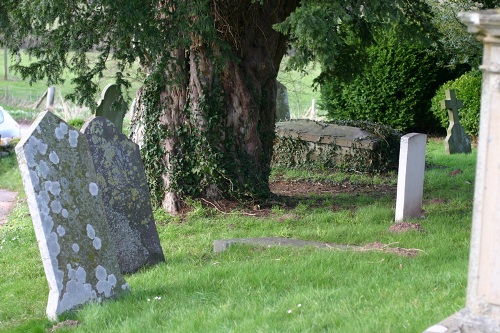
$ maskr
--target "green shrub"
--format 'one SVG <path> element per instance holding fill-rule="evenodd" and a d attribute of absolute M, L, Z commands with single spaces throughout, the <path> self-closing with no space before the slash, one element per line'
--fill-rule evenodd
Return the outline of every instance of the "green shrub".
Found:
<path fill-rule="evenodd" d="M 369 47 L 366 51 L 366 60 L 358 75 L 351 79 L 342 81 L 335 77 L 325 78 L 321 87 L 321 107 L 327 111 L 328 117 L 333 120 L 343 120 L 348 119 L 369 121 L 384 124 L 402 131 L 417 130 L 427 132 L 432 129 L 436 121 L 433 115 L 429 110 L 431 99 L 437 86 L 436 79 L 439 75 L 438 56 L 433 50 L 420 46 L 402 42 L 395 37 L 381 38 L 379 44 Z"/>
<path fill-rule="evenodd" d="M 455 90 L 457 98 L 463 101 L 463 108 L 459 109 L 458 112 L 460 122 L 466 133 L 472 137 L 477 137 L 479 129 L 479 120 L 480 106 L 481 90 L 482 74 L 480 70 L 473 70 L 464 74 L 454 81 L 449 81 L 444 84 L 437 90 L 435 95 L 432 99 L 431 111 L 439 121 L 440 125 L 446 129 L 449 124 L 449 119 L 447 110 L 441 108 L 441 101 L 446 98 L 445 93 L 447 89 Z"/>
<path fill-rule="evenodd" d="M 73 127 L 79 130 L 84 125 L 85 121 L 84 119 L 78 118 L 73 118 L 68 120 L 68 124 Z"/>

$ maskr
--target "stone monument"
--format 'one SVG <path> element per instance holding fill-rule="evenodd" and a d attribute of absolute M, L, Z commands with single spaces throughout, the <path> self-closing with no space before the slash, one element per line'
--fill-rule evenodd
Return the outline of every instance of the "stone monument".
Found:
<path fill-rule="evenodd" d="M 87 139 L 97 175 L 97 183 L 101 191 L 104 206 L 112 237 L 117 251 L 121 274 L 132 273 L 147 265 L 152 265 L 165 261 L 154 219 L 151 204 L 149 190 L 138 146 L 117 130 L 111 121 L 102 117 L 97 117 L 83 125 L 82 129 Z"/>
<path fill-rule="evenodd" d="M 445 139 L 445 150 L 447 154 L 466 153 L 466 154 L 471 153 L 471 144 L 470 139 L 461 125 L 459 121 L 458 109 L 463 107 L 463 101 L 456 98 L 455 90 L 446 90 L 446 99 L 441 101 L 442 108 L 448 110 L 449 120 L 449 126 L 447 130 L 447 135 Z"/>
<path fill-rule="evenodd" d="M 475 188 L 469 269 L 466 303 L 466 307 L 450 317 L 426 330 L 425 333 L 448 332 L 478 332 L 485 333 L 500 332 L 500 214 L 498 208 L 498 204 L 500 200 L 500 156 L 498 149 L 500 142 L 500 31 L 500 13 L 496 10 L 484 10 L 484 11 L 461 13 L 459 18 L 468 26 L 469 32 L 478 34 L 484 45 L 482 70 L 483 74 L 479 135 Z"/>
<path fill-rule="evenodd" d="M 124 101 L 122 96 L 118 90 L 118 86 L 115 84 L 108 84 L 104 89 L 101 96 L 101 100 L 96 110 L 96 116 L 104 117 L 110 120 L 116 127 L 122 133 L 123 121 L 124 117 L 128 109 L 127 103 Z"/>
<path fill-rule="evenodd" d="M 278 81 L 276 81 L 277 83 L 276 109 L 276 121 L 285 121 L 290 119 L 290 110 L 288 96 L 288 92 L 286 86 L 281 83 Z"/>
<path fill-rule="evenodd" d="M 49 286 L 49 294 L 46 312 L 48 317 L 53 320 L 60 314 L 91 301 L 100 301 L 115 296 L 129 288 L 120 272 L 116 252 L 111 238 L 101 197 L 102 190 L 98 184 L 97 178 L 85 137 L 51 112 L 45 111 L 40 114 L 30 128 L 29 134 L 23 137 L 16 147 L 16 152 L 31 215 L 46 276 Z"/>
<path fill-rule="evenodd" d="M 401 138 L 398 175 L 395 221 L 400 222 L 407 218 L 416 217 L 420 217 L 422 213 L 422 205 L 426 147 L 426 134 L 410 133 Z"/>

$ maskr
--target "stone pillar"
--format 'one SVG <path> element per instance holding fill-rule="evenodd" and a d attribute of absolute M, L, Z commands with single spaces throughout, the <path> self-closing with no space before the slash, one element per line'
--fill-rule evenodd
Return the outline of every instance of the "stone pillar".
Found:
<path fill-rule="evenodd" d="M 483 333 L 500 332 L 500 211 L 499 207 L 500 197 L 500 156 L 499 152 L 500 142 L 500 13 L 496 10 L 486 10 L 484 11 L 461 13 L 460 18 L 468 27 L 469 32 L 478 34 L 484 45 L 483 63 L 481 67 L 483 74 L 479 137 L 474 202 L 466 307 L 442 322 L 429 328 L 424 332 L 479 332 Z"/>

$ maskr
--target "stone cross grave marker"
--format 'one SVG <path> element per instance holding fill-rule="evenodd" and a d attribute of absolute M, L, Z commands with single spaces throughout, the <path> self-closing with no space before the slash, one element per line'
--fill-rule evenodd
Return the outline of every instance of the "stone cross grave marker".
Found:
<path fill-rule="evenodd" d="M 466 153 L 471 153 L 471 144 L 470 139 L 461 125 L 459 121 L 458 109 L 463 107 L 463 101 L 456 98 L 455 90 L 446 90 L 446 99 L 441 101 L 442 108 L 448 110 L 449 120 L 449 126 L 447 130 L 447 135 L 445 139 L 445 150 L 447 154 Z"/>
<path fill-rule="evenodd" d="M 411 133 L 401 137 L 397 190 L 397 194 L 395 220 L 397 222 L 401 221 L 407 218 L 416 217 L 420 217 L 422 213 L 422 203 L 425 163 L 426 141 L 427 138 L 425 134 Z"/>
<path fill-rule="evenodd" d="M 110 120 L 116 127 L 122 133 L 123 121 L 124 117 L 128 109 L 127 103 L 125 103 L 121 95 L 118 90 L 118 86 L 115 84 L 108 84 L 104 89 L 101 96 L 101 100 L 96 110 L 96 116 L 104 117 Z"/>
<path fill-rule="evenodd" d="M 138 146 L 117 130 L 111 121 L 102 117 L 97 117 L 83 125 L 82 129 L 87 139 L 97 175 L 98 185 L 101 191 L 106 214 L 110 228 L 111 233 L 118 255 L 118 260 L 122 274 L 134 272 L 147 265 L 152 265 L 165 261 L 154 219 L 151 204 L 149 190 Z"/>
<path fill-rule="evenodd" d="M 30 211 L 49 288 L 49 294 L 46 312 L 49 318 L 55 320 L 58 315 L 88 302 L 97 301 L 112 297 L 128 289 L 128 286 L 120 272 L 115 249 L 111 238 L 101 197 L 101 191 L 89 152 L 87 140 L 78 131 L 50 112 L 46 111 L 41 113 L 30 128 L 30 132 L 15 146 Z"/>
<path fill-rule="evenodd" d="M 478 149 L 476 169 L 474 201 L 469 261 L 469 268 L 466 303 L 464 308 L 441 322 L 427 329 L 425 333 L 450 332 L 470 333 L 475 332 L 487 333 L 500 332 L 500 212 L 499 208 L 500 196 L 500 156 L 498 149 L 500 142 L 499 130 L 500 124 L 500 72 L 499 68 L 500 50 L 500 13 L 496 10 L 484 10 L 459 14 L 461 21 L 467 25 L 469 32 L 479 33 L 479 38 L 483 43 L 483 63 L 481 67 L 483 71 Z"/>

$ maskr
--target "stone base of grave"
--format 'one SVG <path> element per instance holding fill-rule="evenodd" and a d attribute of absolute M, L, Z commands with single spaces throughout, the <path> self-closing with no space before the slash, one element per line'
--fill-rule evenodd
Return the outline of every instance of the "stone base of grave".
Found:
<path fill-rule="evenodd" d="M 437 324 L 430 327 L 422 333 L 500 333 L 500 322 L 495 321 L 488 317 L 474 315 L 470 309 L 464 308 Z"/>

